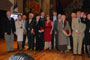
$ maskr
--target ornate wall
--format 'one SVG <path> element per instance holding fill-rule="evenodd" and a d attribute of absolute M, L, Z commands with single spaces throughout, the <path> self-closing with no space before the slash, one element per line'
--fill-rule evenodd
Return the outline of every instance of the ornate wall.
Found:
<path fill-rule="evenodd" d="M 18 10 L 20 13 L 23 13 L 23 0 L 17 0 Z"/>
<path fill-rule="evenodd" d="M 64 9 L 67 16 L 68 17 L 70 17 L 72 12 L 73 12 L 73 10 L 81 9 L 83 4 L 82 0 L 73 0 L 71 4 L 70 4 Z"/>
<path fill-rule="evenodd" d="M 46 14 L 49 14 L 50 10 L 49 12 L 50 8 L 50 0 L 43 0 L 43 8 L 42 8 L 44 12 L 45 10 Z"/>
<path fill-rule="evenodd" d="M 12 3 L 8 0 L 0 0 L 0 10 L 10 10 L 10 9 L 12 5 Z"/>
<path fill-rule="evenodd" d="M 0 10 L 10 10 L 13 4 L 12 2 L 14 1 L 11 2 L 11 0 L 10 1 L 8 0 L 0 0 Z M 17 0 L 17 3 L 19 12 L 23 12 L 23 0 Z"/>

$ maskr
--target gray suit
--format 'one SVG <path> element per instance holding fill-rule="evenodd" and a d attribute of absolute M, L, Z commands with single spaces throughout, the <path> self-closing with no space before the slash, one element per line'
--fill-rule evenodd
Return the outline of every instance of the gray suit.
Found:
<path fill-rule="evenodd" d="M 84 24 L 80 22 L 79 24 L 78 19 L 79 18 L 76 18 L 72 20 L 72 26 L 73 34 L 72 32 L 73 40 L 73 53 L 76 54 L 81 54 L 82 43 L 83 41 L 85 28 L 86 28 L 85 24 Z M 78 31 L 80 31 L 80 34 L 77 34 Z"/>

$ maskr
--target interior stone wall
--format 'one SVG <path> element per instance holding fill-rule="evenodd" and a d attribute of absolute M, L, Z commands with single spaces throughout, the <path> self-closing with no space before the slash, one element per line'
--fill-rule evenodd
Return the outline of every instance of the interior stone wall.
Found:
<path fill-rule="evenodd" d="M 11 9 L 11 8 L 13 4 L 8 0 L 0 0 L 0 10 L 6 10 L 6 11 Z M 23 0 L 17 0 L 18 9 L 21 14 L 23 11 Z"/>
<path fill-rule="evenodd" d="M 18 10 L 20 13 L 23 13 L 23 0 L 17 0 Z"/>
<path fill-rule="evenodd" d="M 0 10 L 10 10 L 10 9 L 12 5 L 12 3 L 8 0 L 0 0 Z"/>
<path fill-rule="evenodd" d="M 43 0 L 43 9 L 42 7 L 43 11 L 45 11 L 46 14 L 49 14 L 50 10 L 50 0 Z"/>

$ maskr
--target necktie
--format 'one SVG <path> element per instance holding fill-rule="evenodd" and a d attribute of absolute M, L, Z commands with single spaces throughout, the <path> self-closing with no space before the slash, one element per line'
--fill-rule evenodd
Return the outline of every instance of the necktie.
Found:
<path fill-rule="evenodd" d="M 78 19 L 79 24 L 81 21 L 81 19 Z"/>

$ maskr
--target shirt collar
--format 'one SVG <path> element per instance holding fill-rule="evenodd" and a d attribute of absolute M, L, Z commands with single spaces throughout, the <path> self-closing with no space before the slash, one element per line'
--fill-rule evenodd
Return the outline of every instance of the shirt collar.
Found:
<path fill-rule="evenodd" d="M 8 17 L 9 20 L 11 20 L 11 17 Z"/>
<path fill-rule="evenodd" d="M 41 18 L 44 18 L 42 15 Z"/>

